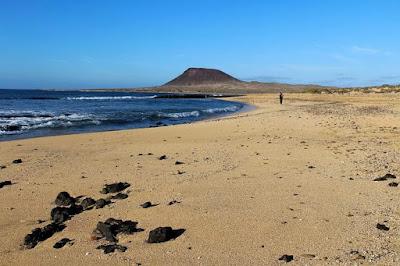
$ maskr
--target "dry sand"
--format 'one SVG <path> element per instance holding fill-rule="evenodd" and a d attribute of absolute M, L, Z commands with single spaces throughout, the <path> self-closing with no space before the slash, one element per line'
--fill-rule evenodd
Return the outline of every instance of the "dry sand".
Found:
<path fill-rule="evenodd" d="M 28 139 L 0 143 L 0 164 L 8 167 L 0 170 L 0 181 L 11 180 L 14 184 L 0 189 L 0 265 L 143 265 L 271 265 L 284 264 L 277 259 L 284 254 L 295 255 L 290 265 L 303 265 L 377 263 L 384 265 L 398 265 L 400 261 L 400 214 L 398 208 L 400 187 L 388 187 L 390 181 L 374 182 L 373 178 L 389 173 L 400 175 L 400 97 L 396 95 L 312 95 L 290 94 L 281 107 L 275 95 L 249 95 L 235 99 L 257 105 L 257 110 L 215 120 L 167 127 Z M 19 248 L 25 236 L 33 229 L 49 223 L 49 216 L 56 194 L 66 190 L 74 196 L 83 195 L 99 198 L 103 196 L 99 192 L 104 184 L 124 180 L 132 184 L 128 199 L 116 201 L 110 206 L 81 213 L 65 223 L 67 228 L 29 251 Z M 119 243 L 129 248 L 125 253 L 104 254 L 95 248 L 104 241 L 92 241 L 90 236 L 98 221 L 103 221 L 109 217 L 134 220 L 146 231 L 119 237 Z M 175 240 L 159 244 L 145 243 L 149 231 L 161 225 L 187 229 L 185 233 Z M 51 246 L 63 237 L 74 239 L 74 245 L 57 250 Z M 138 206 L 146 200 L 160 205 L 147 209 Z M 376 228 L 376 223 L 385 223 L 391 230 L 381 231 Z M 23 164 L 12 164 L 13 159 L 23 159 Z M 170 200 L 177 200 L 182 203 L 167 206 Z M 160 161 L 158 157 L 165 154 L 168 159 Z M 37 224 L 38 219 L 47 220 L 42 224 Z M 175 165 L 175 161 L 181 161 L 186 164 Z"/>

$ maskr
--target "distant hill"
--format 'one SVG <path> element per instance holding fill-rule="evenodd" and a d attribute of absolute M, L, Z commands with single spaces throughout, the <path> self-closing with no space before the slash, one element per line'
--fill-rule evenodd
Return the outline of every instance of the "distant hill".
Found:
<path fill-rule="evenodd" d="M 154 87 L 125 89 L 106 89 L 106 91 L 123 91 L 127 92 L 131 91 L 140 92 L 184 93 L 191 94 L 220 94 L 229 95 L 255 93 L 276 93 L 281 91 L 284 92 L 309 92 L 314 93 L 325 92 L 329 93 L 336 88 L 310 84 L 289 84 L 269 82 L 269 83 L 256 81 L 248 82 L 242 81 L 225 73 L 221 70 L 204 68 L 189 68 L 180 75 L 172 80 L 161 86 Z"/>
<path fill-rule="evenodd" d="M 204 84 L 211 85 L 219 84 L 234 83 L 241 82 L 241 81 L 227 74 L 222 71 L 216 69 L 198 68 L 189 68 L 180 75 L 174 79 L 163 85 L 164 86 L 187 86 L 206 85 Z"/>

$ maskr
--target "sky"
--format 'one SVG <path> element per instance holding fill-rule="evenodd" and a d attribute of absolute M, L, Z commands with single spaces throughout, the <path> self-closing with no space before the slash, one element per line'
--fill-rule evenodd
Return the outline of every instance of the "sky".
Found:
<path fill-rule="evenodd" d="M 64 89 L 136 87 L 160 85 L 180 74 L 189 67 L 217 68 L 242 80 L 270 82 L 301 83 L 341 86 L 359 86 L 400 83 L 400 1 L 394 0 L 275 0 L 201 0 L 112 0 L 70 0 L 66 1 L 48 0 L 0 0 L 0 88 L 31 89 Z"/>

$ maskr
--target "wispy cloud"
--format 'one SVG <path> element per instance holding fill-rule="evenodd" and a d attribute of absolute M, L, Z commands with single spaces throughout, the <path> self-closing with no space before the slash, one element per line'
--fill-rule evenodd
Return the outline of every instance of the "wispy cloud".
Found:
<path fill-rule="evenodd" d="M 371 54 L 377 54 L 382 52 L 381 50 L 367 47 L 363 47 L 355 45 L 355 46 L 352 47 L 351 50 L 356 53 Z"/>
<path fill-rule="evenodd" d="M 336 60 L 341 62 L 348 63 L 357 63 L 357 59 L 356 61 L 354 58 L 347 56 L 346 56 L 342 54 L 332 54 L 329 56 Z"/>
<path fill-rule="evenodd" d="M 371 55 L 378 55 L 376 54 L 388 56 L 392 55 L 394 54 L 390 51 L 387 51 L 382 49 L 378 49 L 369 47 L 364 47 L 355 45 L 351 47 L 351 50 L 353 53 Z"/>

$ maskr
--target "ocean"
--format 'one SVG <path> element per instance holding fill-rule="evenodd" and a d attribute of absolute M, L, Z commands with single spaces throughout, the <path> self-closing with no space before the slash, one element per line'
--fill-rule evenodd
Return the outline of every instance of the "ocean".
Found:
<path fill-rule="evenodd" d="M 148 93 L 102 92 L 62 91 L 30 90 L 6 90 L 0 89 L 0 141 L 45 136 L 90 132 L 152 127 L 188 123 L 229 114 L 241 110 L 245 105 L 240 103 L 227 101 L 214 98 L 169 98 L 167 94 Z"/>

